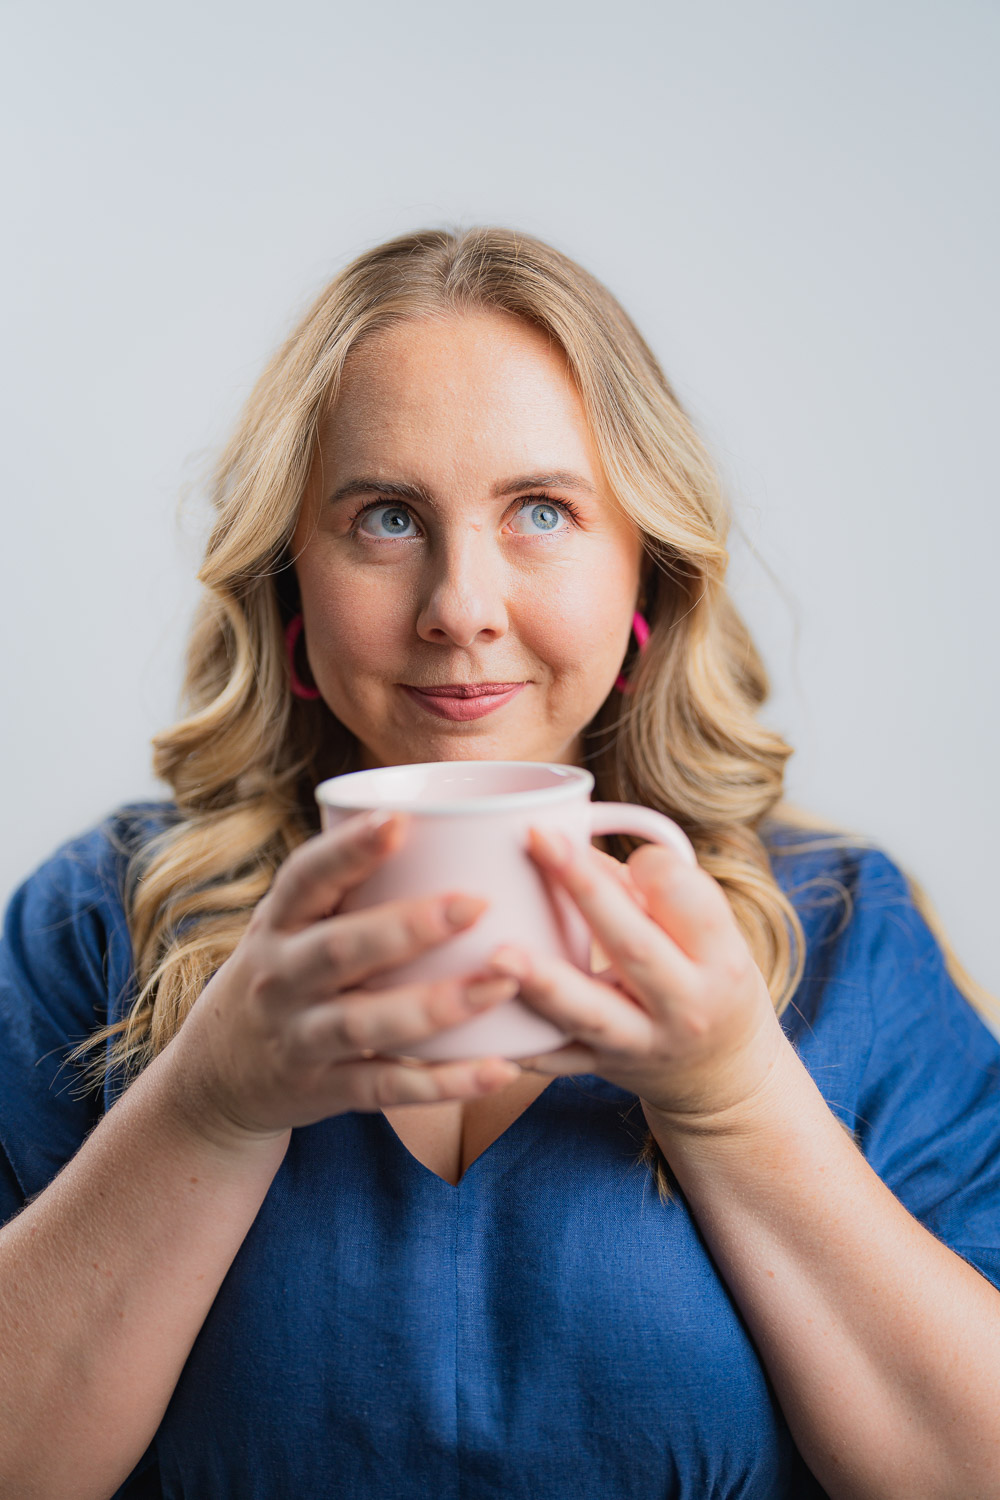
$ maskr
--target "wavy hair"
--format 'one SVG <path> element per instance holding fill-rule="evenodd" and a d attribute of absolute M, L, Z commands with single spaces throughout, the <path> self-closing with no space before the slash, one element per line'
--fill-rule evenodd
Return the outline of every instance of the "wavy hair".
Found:
<path fill-rule="evenodd" d="M 336 402 L 345 361 L 362 340 L 405 319 L 494 310 L 519 317 L 550 335 L 568 359 L 613 497 L 642 535 L 648 571 L 643 610 L 651 626 L 647 649 L 623 664 L 633 687 L 627 700 L 614 688 L 583 734 L 584 764 L 594 773 L 596 798 L 640 803 L 665 813 L 686 831 L 704 868 L 722 887 L 780 1015 L 794 994 L 805 967 L 805 933 L 795 908 L 775 879 L 764 834 L 775 819 L 814 830 L 818 822 L 782 801 L 784 768 L 793 748 L 756 718 L 770 688 L 764 665 L 725 587 L 730 513 L 710 458 L 652 352 L 618 301 L 597 279 L 554 247 L 506 227 L 416 230 L 358 255 L 321 293 L 261 374 L 216 468 L 212 491 L 214 522 L 198 577 L 204 589 L 188 644 L 181 720 L 154 738 L 154 771 L 173 791 L 177 816 L 130 855 L 124 888 L 138 990 L 128 1015 L 88 1036 L 70 1055 L 75 1062 L 95 1052 L 84 1072 L 88 1086 L 99 1086 L 112 1068 L 138 1073 L 171 1041 L 212 974 L 229 958 L 285 857 L 320 827 L 312 789 L 320 780 L 358 767 L 357 740 L 322 701 L 293 697 L 283 636 L 299 600 L 289 547 L 325 417 Z M 911 891 L 943 947 L 952 974 L 973 1003 L 986 1010 L 992 999 L 962 971 L 925 896 L 911 879 Z M 650 1131 L 637 1160 L 651 1168 L 662 1200 L 670 1194 L 670 1171 Z M 856 847 L 870 841 L 827 828 L 826 843 Z M 617 835 L 605 843 L 621 859 L 640 841 Z"/>

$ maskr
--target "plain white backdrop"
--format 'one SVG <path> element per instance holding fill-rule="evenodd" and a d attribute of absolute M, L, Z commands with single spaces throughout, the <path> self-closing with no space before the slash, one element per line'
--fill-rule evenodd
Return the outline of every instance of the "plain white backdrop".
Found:
<path fill-rule="evenodd" d="M 795 800 L 874 837 L 925 885 L 970 973 L 999 992 L 996 850 L 1000 847 L 996 434 L 998 317 L 997 89 L 1000 13 L 989 0 L 793 0 L 584 3 L 338 3 L 177 0 L 169 7 L 36 1 L 2 8 L 1 92 L 6 155 L 1 282 L 4 304 L 3 801 L 0 900 L 59 844 L 126 800 L 168 794 L 150 774 L 150 736 L 173 720 L 204 520 L 199 482 L 265 360 L 321 285 L 359 250 L 412 227 L 499 222 L 546 238 L 602 277 L 644 331 L 722 469 L 734 510 L 732 588 L 773 677 L 764 717 L 796 746 L 787 781 Z"/>

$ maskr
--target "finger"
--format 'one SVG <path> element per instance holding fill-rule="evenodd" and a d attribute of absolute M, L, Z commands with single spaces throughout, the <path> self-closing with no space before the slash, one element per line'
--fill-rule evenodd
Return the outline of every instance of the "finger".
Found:
<path fill-rule="evenodd" d="M 691 960 L 653 918 L 640 910 L 618 881 L 611 877 L 589 848 L 579 853 L 565 839 L 555 842 L 532 827 L 529 851 L 549 877 L 560 883 L 579 908 L 623 985 L 640 997 L 662 996 L 665 987 L 687 988 L 695 976 Z"/>
<path fill-rule="evenodd" d="M 561 1030 L 575 1043 L 581 1043 L 602 1053 L 625 1057 L 648 1053 L 654 1043 L 654 1017 L 627 994 L 604 984 L 601 980 L 585 974 L 574 965 L 559 958 L 541 958 L 505 945 L 492 954 L 485 968 L 516 977 L 520 982 L 520 997 Z"/>
<path fill-rule="evenodd" d="M 378 992 L 353 992 L 309 1007 L 294 1019 L 289 1031 L 291 1045 L 299 1055 L 313 1061 L 335 1061 L 370 1053 L 406 1054 L 406 1048 L 514 998 L 520 988 L 515 978 L 495 976 L 466 983 L 455 980 L 409 985 Z"/>
<path fill-rule="evenodd" d="M 334 912 L 348 890 L 369 876 L 404 840 L 409 823 L 409 814 L 393 813 L 386 819 L 382 813 L 363 813 L 350 818 L 333 828 L 311 838 L 294 850 L 278 871 L 270 891 L 261 904 L 272 926 L 279 930 L 296 931 Z"/>
<path fill-rule="evenodd" d="M 485 900 L 456 892 L 418 899 L 399 899 L 357 912 L 343 913 L 313 924 L 285 944 L 287 986 L 305 996 L 331 997 L 339 990 L 415 958 L 471 925 L 489 904 Z"/>
<path fill-rule="evenodd" d="M 599 860 L 604 862 L 604 866 L 629 892 L 645 910 L 645 899 L 636 886 L 626 865 L 592 846 L 592 852 Z M 606 979 L 613 970 L 610 960 L 596 941 L 592 938 L 590 960 L 591 972 L 600 974 Z"/>
<path fill-rule="evenodd" d="M 672 850 L 647 843 L 629 856 L 629 865 L 637 885 L 644 895 L 650 915 L 688 957 L 699 964 L 714 959 L 729 951 L 735 953 L 745 946 L 731 908 L 720 885 L 702 867 L 689 865 Z"/>
<path fill-rule="evenodd" d="M 517 1060 L 522 1072 L 531 1072 L 550 1077 L 567 1076 L 583 1073 L 594 1073 L 598 1071 L 598 1057 L 592 1049 L 578 1044 L 571 1044 L 539 1056 L 519 1058 Z"/>
<path fill-rule="evenodd" d="M 372 1112 L 395 1105 L 439 1102 L 443 1100 L 467 1098 L 494 1092 L 514 1081 L 521 1073 L 518 1063 L 494 1056 L 477 1059 L 456 1061 L 433 1065 L 424 1063 L 417 1066 L 384 1059 L 341 1065 L 355 1070 L 356 1080 L 352 1091 L 357 1101 L 352 1107 L 363 1112 Z"/>
<path fill-rule="evenodd" d="M 629 865 L 620 861 L 598 849 L 592 847 L 592 852 L 619 881 L 643 911 L 647 910 L 646 899 L 643 893 L 636 883 Z"/>

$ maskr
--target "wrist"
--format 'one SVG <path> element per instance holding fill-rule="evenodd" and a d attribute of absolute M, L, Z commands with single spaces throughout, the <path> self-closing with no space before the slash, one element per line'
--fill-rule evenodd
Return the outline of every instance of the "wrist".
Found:
<path fill-rule="evenodd" d="M 229 1158 L 275 1154 L 279 1163 L 285 1152 L 291 1135 L 290 1128 L 264 1129 L 245 1124 L 227 1107 L 224 1092 L 215 1080 L 207 1077 L 196 1055 L 202 1049 L 192 1045 L 193 1039 L 185 1024 L 147 1071 L 157 1068 L 160 1072 L 159 1088 L 179 1132 L 195 1143 Z"/>
<path fill-rule="evenodd" d="M 702 1083 L 693 1080 L 685 1091 L 683 1103 L 673 1099 L 668 1103 L 641 1098 L 641 1103 L 649 1126 L 664 1150 L 667 1140 L 741 1139 L 774 1118 L 774 1112 L 805 1070 L 775 1015 L 772 1022 L 762 1026 L 752 1042 L 734 1058 L 713 1068 L 711 1078 Z"/>

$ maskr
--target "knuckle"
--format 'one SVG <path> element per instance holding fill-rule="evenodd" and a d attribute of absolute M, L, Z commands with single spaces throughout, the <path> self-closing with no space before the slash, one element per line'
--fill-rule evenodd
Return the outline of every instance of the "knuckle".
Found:
<path fill-rule="evenodd" d="M 307 880 L 307 862 L 306 845 L 297 847 L 279 869 L 272 886 L 272 891 L 279 891 L 283 897 L 294 903 L 303 895 Z"/>
<path fill-rule="evenodd" d="M 615 1032 L 617 1024 L 614 1019 L 596 1008 L 581 1018 L 581 1030 L 588 1037 L 598 1041 Z"/>
<path fill-rule="evenodd" d="M 463 988 L 454 981 L 442 981 L 430 984 L 424 992 L 423 1012 L 428 1022 L 435 1028 L 451 1024 L 459 1017 L 464 1018 Z"/>
<path fill-rule="evenodd" d="M 687 1044 L 697 1044 L 703 1042 L 711 1027 L 711 1023 L 705 1012 L 699 1009 L 687 1009 L 677 1019 L 677 1024 L 681 1034 Z"/>
<path fill-rule="evenodd" d="M 255 939 L 265 931 L 269 925 L 270 917 L 273 907 L 271 891 L 258 902 L 252 911 L 245 930 L 245 938 Z"/>
<path fill-rule="evenodd" d="M 371 839 L 365 826 L 352 820 L 329 832 L 327 851 L 327 860 L 336 869 L 352 870 L 362 864 L 370 862 L 374 852 Z"/>
<path fill-rule="evenodd" d="M 363 1005 L 359 1003 L 344 1004 L 334 1012 L 332 1029 L 336 1045 L 342 1046 L 347 1052 L 361 1052 L 369 1047 L 372 1032 L 370 1015 L 366 1013 Z"/>
<path fill-rule="evenodd" d="M 729 952 L 723 959 L 721 965 L 722 977 L 727 985 L 735 986 L 743 983 L 749 974 L 748 954 Z"/>
<path fill-rule="evenodd" d="M 374 1074 L 372 1089 L 375 1105 L 380 1108 L 393 1105 L 405 1100 L 406 1081 L 402 1076 L 403 1071 L 397 1064 L 387 1064 L 377 1068 Z"/>
<path fill-rule="evenodd" d="M 530 979 L 531 989 L 542 998 L 556 997 L 559 989 L 559 983 L 556 971 L 544 962 L 537 961 L 533 964 Z"/>
<path fill-rule="evenodd" d="M 280 953 L 275 945 L 268 944 L 257 950 L 247 979 L 246 990 L 250 999 L 265 1007 L 269 1005 L 281 992 L 285 986 L 285 975 Z"/>
<path fill-rule="evenodd" d="M 654 956 L 653 945 L 647 938 L 637 935 L 630 935 L 623 942 L 617 956 L 619 965 L 631 971 L 646 972 L 652 965 Z"/>
<path fill-rule="evenodd" d="M 434 943 L 441 937 L 443 924 L 436 904 L 423 901 L 417 905 L 410 907 L 404 915 L 403 924 L 406 936 L 411 945 L 422 948 Z"/>
<path fill-rule="evenodd" d="M 324 937 L 324 947 L 326 958 L 335 971 L 344 968 L 349 961 L 356 946 L 351 940 L 342 923 L 332 919 L 328 924 Z"/>
<path fill-rule="evenodd" d="M 311 1018 L 306 1016 L 299 1018 L 286 1029 L 283 1039 L 281 1062 L 284 1068 L 299 1071 L 312 1059 L 316 1043 L 315 1027 L 311 1022 Z"/>
<path fill-rule="evenodd" d="M 367 812 L 360 812 L 320 836 L 328 838 L 330 851 L 342 862 L 352 866 L 370 863 L 383 857 L 391 840 L 391 826 L 384 823 L 373 829 Z"/>

